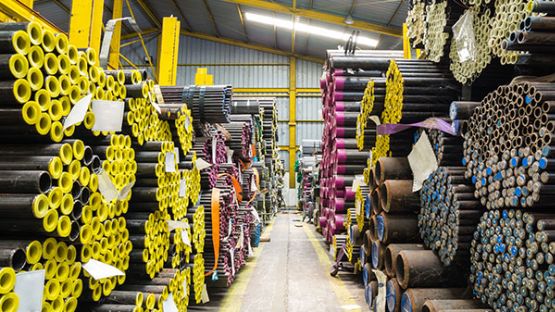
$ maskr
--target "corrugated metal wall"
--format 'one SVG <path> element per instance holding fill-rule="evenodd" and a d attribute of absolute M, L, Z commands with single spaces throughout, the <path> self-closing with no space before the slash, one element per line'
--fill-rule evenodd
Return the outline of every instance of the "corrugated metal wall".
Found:
<path fill-rule="evenodd" d="M 197 67 L 207 67 L 209 73 L 213 75 L 215 84 L 229 84 L 236 88 L 289 88 L 289 64 L 288 57 L 214 42 L 190 37 L 180 36 L 179 63 L 177 78 L 177 83 L 183 85 L 194 84 L 194 77 Z M 321 113 L 321 100 L 319 94 L 304 94 L 297 98 L 296 108 L 297 130 L 297 145 L 301 144 L 301 139 L 321 139 L 323 126 L 318 120 L 322 120 Z M 297 88 L 318 88 L 323 65 L 298 59 L 296 66 L 296 72 Z M 279 115 L 279 146 L 289 146 L 289 130 L 288 126 L 289 112 L 289 99 L 287 94 L 278 94 L 277 99 Z M 121 53 L 135 64 L 145 64 L 145 54 L 139 42 L 121 49 Z M 157 62 L 158 37 L 152 37 L 145 40 L 145 44 L 151 55 L 155 66 Z M 281 157 L 288 166 L 288 155 L 286 151 L 280 151 Z"/>

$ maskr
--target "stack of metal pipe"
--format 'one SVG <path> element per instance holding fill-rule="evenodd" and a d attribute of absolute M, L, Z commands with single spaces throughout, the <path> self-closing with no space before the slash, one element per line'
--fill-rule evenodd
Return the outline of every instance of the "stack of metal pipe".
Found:
<path fill-rule="evenodd" d="M 468 124 L 468 130 L 465 135 L 463 164 L 468 168 L 464 176 L 471 178 L 476 187 L 475 196 L 489 209 L 512 207 L 550 206 L 550 167 L 549 163 L 551 136 L 555 124 L 550 120 L 552 90 L 555 88 L 555 84 L 545 83 L 520 83 L 501 87 L 486 96 L 479 107 L 475 108 Z"/>
<path fill-rule="evenodd" d="M 553 47 L 555 43 L 554 39 L 555 25 L 554 21 L 555 3 L 551 1 L 533 1 L 529 3 L 528 9 L 539 16 L 528 16 L 521 20 L 518 30 L 513 31 L 503 42 L 502 46 L 505 50 L 512 51 L 524 51 L 529 53 L 519 55 L 517 63 L 520 67 L 527 66 L 532 67 L 535 72 L 544 72 L 543 68 L 547 74 L 551 73 L 553 64 L 551 55 L 554 50 Z"/>
<path fill-rule="evenodd" d="M 81 123 L 90 132 L 95 122 L 91 105 L 88 109 L 83 121 L 64 129 L 63 123 L 74 105 L 82 98 L 89 93 L 93 95 L 93 99 L 112 100 L 120 100 L 126 98 L 126 91 L 122 83 L 107 75 L 96 63 L 97 55 L 95 50 L 90 48 L 79 52 L 74 45 L 69 44 L 67 36 L 63 33 L 55 34 L 35 22 L 21 22 L 17 23 L 0 23 L 0 38 L 2 48 L 0 48 L 0 93 L 3 97 L 1 130 L 3 134 L 1 136 L 4 142 L 20 142 L 24 140 L 30 142 L 41 140 L 59 142 L 65 137 L 70 137 Z"/>
<path fill-rule="evenodd" d="M 470 280 L 474 290 L 474 295 L 497 310 L 506 308 L 517 311 L 549 311 L 554 309 L 553 302 L 553 289 L 552 284 L 555 277 L 553 259 L 553 237 L 551 237 L 553 220 L 553 215 L 546 210 L 527 211 L 515 210 L 489 211 L 484 214 L 478 226 L 471 248 L 471 275 Z"/>
<path fill-rule="evenodd" d="M 252 141 L 252 120 L 247 121 L 235 121 L 228 123 L 222 125 L 227 132 L 229 133 L 230 137 L 227 141 L 228 148 L 233 151 L 233 160 L 236 161 L 246 162 L 250 162 L 252 155 L 252 151 L 251 147 Z"/>
<path fill-rule="evenodd" d="M 406 21 L 407 27 L 407 34 L 413 48 L 422 48 L 424 45 L 424 33 L 426 30 L 426 0 L 413 0 L 408 2 L 409 8 Z"/>

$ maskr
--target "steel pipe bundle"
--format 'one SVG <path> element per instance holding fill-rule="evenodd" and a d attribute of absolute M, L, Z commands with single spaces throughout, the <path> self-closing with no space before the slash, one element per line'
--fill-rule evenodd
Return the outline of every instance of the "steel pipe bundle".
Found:
<path fill-rule="evenodd" d="M 477 225 L 484 209 L 480 202 L 474 198 L 474 188 L 470 181 L 464 178 L 465 167 L 439 167 L 424 183 L 420 194 L 421 202 L 421 208 L 418 220 L 420 234 L 426 246 L 437 252 L 443 264 L 447 266 L 453 263 L 467 263 L 468 259 L 470 243 Z"/>
<path fill-rule="evenodd" d="M 94 117 L 90 106 L 82 122 L 64 129 L 63 124 L 73 106 L 88 93 L 93 94 L 93 99 L 104 100 L 119 100 L 125 98 L 123 84 L 106 75 L 96 63 L 97 57 L 95 50 L 89 48 L 83 51 L 79 51 L 69 43 L 66 34 L 55 34 L 34 22 L 29 23 L 2 23 L 0 39 L 3 43 L 0 60 L 0 93 L 3 97 L 2 114 L 4 118 L 0 126 L 5 137 L 3 141 L 31 140 L 35 142 L 48 135 L 51 141 L 58 142 L 74 133 L 76 126 L 83 124 L 87 130 L 93 129 Z"/>
<path fill-rule="evenodd" d="M 357 118 L 356 131 L 357 147 L 362 150 L 367 147 L 375 145 L 376 135 L 375 127 L 370 127 L 370 131 L 366 131 L 369 120 L 371 116 L 379 116 L 383 112 L 385 95 L 385 79 L 381 78 L 379 79 L 368 80 L 367 86 L 364 91 L 364 95 L 362 100 L 360 103 L 360 113 Z M 378 86 L 376 86 L 376 82 L 378 82 Z M 371 122 L 375 124 L 375 120 Z"/>
<path fill-rule="evenodd" d="M 225 85 L 217 85 L 215 86 L 186 86 L 181 89 L 182 95 L 181 101 L 182 101 L 188 105 L 192 111 L 193 119 L 197 122 L 202 123 L 206 122 L 211 123 L 226 123 L 230 121 L 228 117 L 231 112 L 232 87 Z M 164 95 L 164 88 L 162 88 L 162 92 Z M 172 89 L 176 87 L 168 87 Z"/>
<path fill-rule="evenodd" d="M 467 130 L 468 121 L 472 115 L 474 109 L 480 105 L 480 102 L 464 101 L 455 101 L 451 103 L 450 110 L 450 119 L 452 120 L 453 130 L 457 133 L 464 137 Z"/>
<path fill-rule="evenodd" d="M 496 310 L 506 308 L 525 311 L 549 311 L 553 309 L 553 292 L 552 283 L 554 276 L 553 263 L 552 214 L 543 212 L 512 210 L 494 211 L 487 211 L 481 218 L 471 246 L 471 274 L 470 279 L 476 297 Z"/>
<path fill-rule="evenodd" d="M 550 206 L 550 178 L 549 167 L 551 136 L 554 124 L 550 120 L 551 95 L 555 85 L 547 83 L 524 83 L 500 87 L 486 96 L 479 107 L 475 108 L 468 124 L 468 130 L 465 136 L 463 165 L 467 168 L 465 176 L 471 178 L 476 188 L 475 195 L 487 209 L 514 207 Z"/>
<path fill-rule="evenodd" d="M 221 125 L 226 129 L 230 136 L 226 143 L 233 152 L 233 157 L 235 161 L 249 162 L 252 156 L 251 144 L 252 142 L 252 122 L 248 121 L 249 122 L 232 122 Z"/>
<path fill-rule="evenodd" d="M 206 161 L 214 165 L 219 164 L 225 163 L 228 161 L 227 150 L 225 143 L 225 137 L 222 131 L 213 131 L 210 137 L 208 137 L 204 145 L 204 153 L 207 157 Z"/>
<path fill-rule="evenodd" d="M 407 17 L 406 21 L 408 33 L 407 34 L 413 48 L 420 48 L 424 46 L 424 33 L 426 30 L 426 0 L 413 0 L 408 2 L 409 8 Z"/>
<path fill-rule="evenodd" d="M 190 111 L 187 106 L 183 104 L 180 109 L 177 113 L 177 117 L 175 120 L 175 129 L 176 135 L 171 134 L 179 139 L 179 145 L 181 152 L 185 155 L 190 151 L 193 145 L 194 130 L 193 127 L 193 119 Z"/>
<path fill-rule="evenodd" d="M 425 17 L 426 21 L 425 28 L 423 32 L 423 38 L 422 42 L 424 49 L 423 53 L 424 53 L 426 59 L 436 62 L 440 62 L 446 51 L 449 51 L 449 47 L 446 46 L 451 34 L 451 29 L 461 15 L 463 8 L 450 1 L 446 0 L 444 1 L 434 1 L 426 5 L 425 9 L 426 11 Z M 418 7 L 419 3 L 418 3 L 412 7 Z"/>

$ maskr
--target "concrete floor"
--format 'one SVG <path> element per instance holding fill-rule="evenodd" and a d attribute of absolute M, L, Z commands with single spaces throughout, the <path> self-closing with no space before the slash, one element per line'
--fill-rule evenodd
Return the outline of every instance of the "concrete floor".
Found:
<path fill-rule="evenodd" d="M 271 241 L 260 245 L 255 251 L 255 255 L 239 273 L 237 279 L 229 289 L 218 291 L 210 289 L 211 301 L 208 305 L 191 307 L 190 311 L 246 311 L 250 312 L 263 311 L 367 311 L 364 299 L 363 288 L 356 275 L 346 272 L 340 272 L 336 278 L 329 276 L 331 260 L 321 235 L 316 232 L 314 226 L 300 221 L 300 214 L 292 213 L 279 213 L 272 226 L 268 227 L 266 233 L 262 236 L 269 234 Z"/>

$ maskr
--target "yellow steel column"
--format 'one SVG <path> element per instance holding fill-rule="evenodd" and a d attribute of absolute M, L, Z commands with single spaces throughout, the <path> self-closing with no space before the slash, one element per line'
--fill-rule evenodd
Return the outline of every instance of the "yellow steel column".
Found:
<path fill-rule="evenodd" d="M 403 23 L 403 38 L 403 44 L 404 58 L 407 59 L 411 59 L 411 54 L 410 41 L 408 35 L 408 27 L 406 23 Z"/>
<path fill-rule="evenodd" d="M 100 50 L 101 34 L 103 22 L 102 17 L 104 5 L 104 0 L 73 0 L 72 5 L 70 22 L 69 41 L 78 48 L 84 48 L 91 47 L 98 51 Z"/>
<path fill-rule="evenodd" d="M 122 22 L 117 22 L 114 28 L 110 48 L 110 53 L 109 55 L 108 66 L 114 69 L 119 68 L 120 60 L 119 54 L 121 42 L 121 32 Z M 117 19 L 122 17 L 123 5 L 123 0 L 114 0 L 113 7 L 113 12 L 112 19 Z"/>
<path fill-rule="evenodd" d="M 292 56 L 289 59 L 289 124 L 288 122 L 289 128 L 289 184 L 290 188 L 295 188 L 295 170 L 294 170 L 296 159 L 296 96 L 297 92 L 296 87 L 296 58 Z"/>
<path fill-rule="evenodd" d="M 180 27 L 180 22 L 174 17 L 164 17 L 162 23 L 162 30 L 159 42 L 158 51 L 158 65 L 157 63 L 159 85 L 163 86 L 170 86 L 176 84 L 176 80 L 178 59 Z"/>

